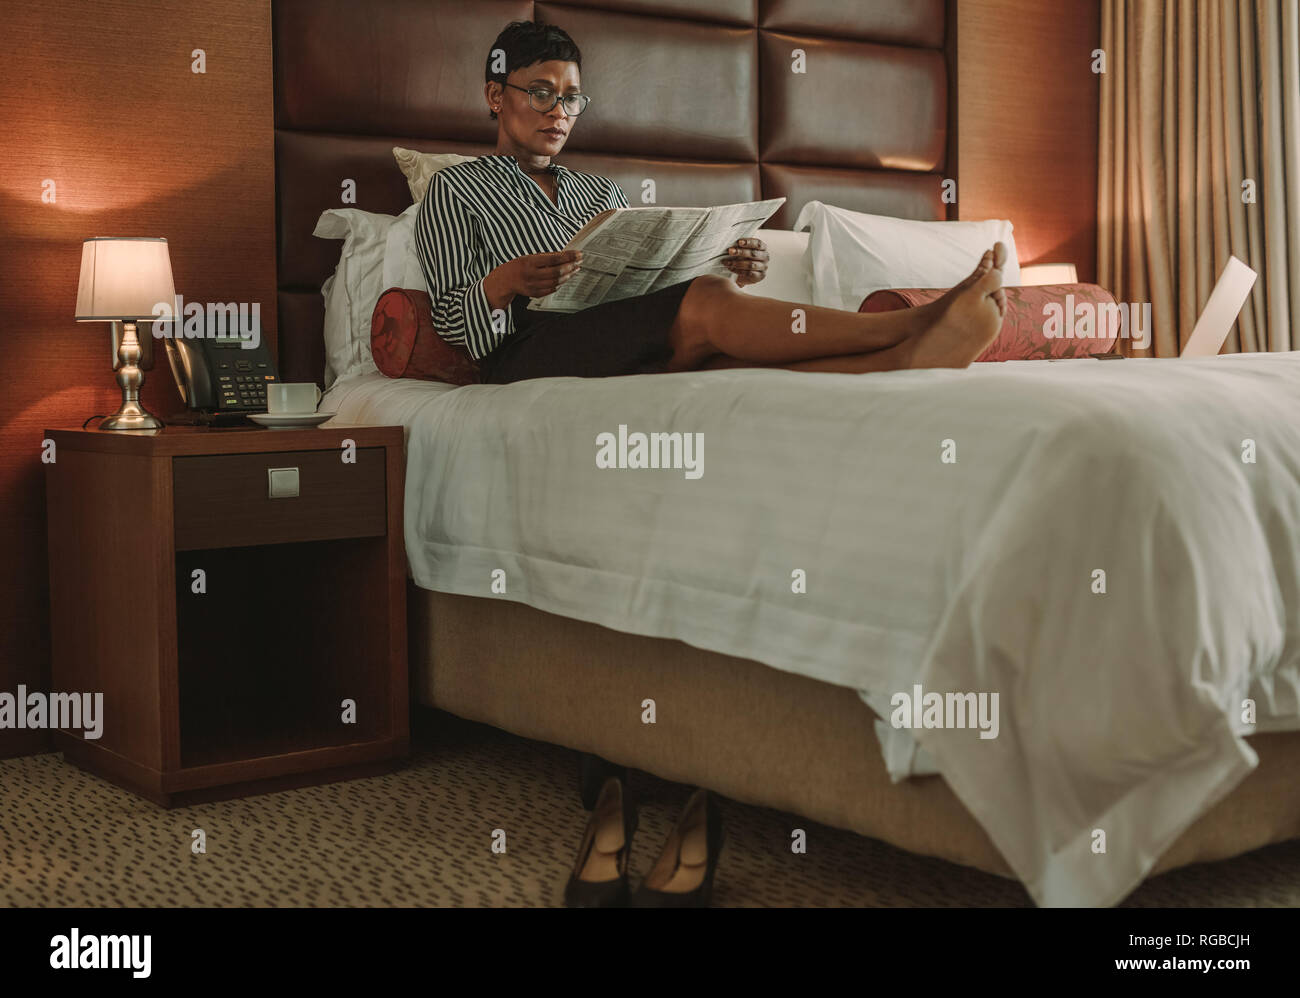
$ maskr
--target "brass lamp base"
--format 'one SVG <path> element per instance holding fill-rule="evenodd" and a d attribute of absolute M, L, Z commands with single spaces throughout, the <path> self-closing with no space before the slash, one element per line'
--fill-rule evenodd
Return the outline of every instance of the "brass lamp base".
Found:
<path fill-rule="evenodd" d="M 150 430 L 163 428 L 164 423 L 146 410 L 136 401 L 129 402 L 124 401 L 122 406 L 117 412 L 103 420 L 98 426 L 98 430 L 117 431 Z"/>
<path fill-rule="evenodd" d="M 139 400 L 139 391 L 145 380 L 144 374 L 139 365 L 141 358 L 141 347 L 137 337 L 135 321 L 125 321 L 117 355 L 118 365 L 116 379 L 123 392 L 122 404 L 118 411 L 105 419 L 99 424 L 98 429 L 104 431 L 144 431 L 161 429 L 164 425 L 162 421 L 144 409 Z"/>

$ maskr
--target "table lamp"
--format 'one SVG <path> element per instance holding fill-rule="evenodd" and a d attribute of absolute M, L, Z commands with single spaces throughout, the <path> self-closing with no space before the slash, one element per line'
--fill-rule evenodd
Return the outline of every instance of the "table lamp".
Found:
<path fill-rule="evenodd" d="M 114 325 L 116 378 L 122 390 L 122 404 L 118 411 L 101 422 L 98 429 L 109 431 L 153 430 L 163 427 L 162 421 L 145 410 L 139 400 L 139 391 L 145 380 L 141 365 L 142 347 L 136 331 L 136 321 L 155 321 L 155 304 L 174 305 L 175 292 L 166 238 L 128 237 L 96 237 L 84 240 L 75 319 L 80 322 L 101 321 L 123 324 L 120 338 Z"/>

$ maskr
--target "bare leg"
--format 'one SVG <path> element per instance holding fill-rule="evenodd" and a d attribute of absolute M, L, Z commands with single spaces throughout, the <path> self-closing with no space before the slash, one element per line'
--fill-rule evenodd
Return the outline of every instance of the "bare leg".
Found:
<path fill-rule="evenodd" d="M 919 332 L 923 324 L 915 309 L 869 315 L 742 294 L 729 278 L 708 276 L 695 279 L 682 301 L 670 335 L 676 369 L 695 369 L 709 358 L 719 356 L 760 365 L 775 365 L 828 356 L 855 354 L 888 348 Z M 804 332 L 795 332 L 796 313 L 800 313 Z"/>
<path fill-rule="evenodd" d="M 793 369 L 860 372 L 915 367 L 966 366 L 987 347 L 999 329 L 1004 305 L 1000 268 L 1006 259 L 1005 247 L 999 244 L 985 254 L 971 275 L 936 302 L 916 308 L 876 314 L 864 314 L 759 298 L 740 293 L 726 278 L 696 278 L 684 298 L 669 336 L 673 347 L 672 371 L 706 368 L 767 366 Z M 793 332 L 794 309 L 802 309 L 805 333 Z"/>
<path fill-rule="evenodd" d="M 764 367 L 801 371 L 852 373 L 865 373 L 912 368 L 918 365 L 912 363 L 914 351 L 908 347 L 909 341 L 905 340 L 893 346 L 870 352 L 812 359 L 778 364 L 766 364 L 717 355 L 708 359 L 701 365 L 701 369 L 711 370 Z"/>

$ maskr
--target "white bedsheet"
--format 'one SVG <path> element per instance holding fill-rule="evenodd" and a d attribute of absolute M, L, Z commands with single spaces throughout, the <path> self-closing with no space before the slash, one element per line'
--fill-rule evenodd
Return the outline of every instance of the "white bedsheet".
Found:
<path fill-rule="evenodd" d="M 1191 361 L 1027 362 L 861 376 L 742 371 L 593 380 L 557 379 L 456 389 L 368 377 L 342 383 L 326 399 L 347 421 L 403 423 L 409 429 L 405 543 L 416 583 L 432 590 L 514 600 L 619 630 L 671 638 L 859 690 L 887 718 L 896 691 L 999 693 L 999 736 L 984 740 L 972 728 L 900 730 L 881 724 L 885 754 L 897 779 L 932 763 L 989 834 L 1038 904 L 1105 905 L 1122 900 L 1184 829 L 1236 785 L 1258 762 L 1242 734 L 1300 728 L 1300 353 Z M 702 477 L 672 469 L 599 469 L 597 435 L 637 430 L 704 434 Z M 1256 724 L 1242 721 L 1247 698 L 1256 703 Z M 1094 593 L 1097 569 L 1105 571 L 1106 593 Z M 492 590 L 496 570 L 504 571 L 505 593 Z"/>

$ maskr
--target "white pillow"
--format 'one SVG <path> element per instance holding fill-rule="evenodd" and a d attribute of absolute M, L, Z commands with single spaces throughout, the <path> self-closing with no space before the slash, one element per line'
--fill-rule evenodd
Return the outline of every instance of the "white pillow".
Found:
<path fill-rule="evenodd" d="M 421 152 L 394 146 L 392 152 L 406 180 L 414 203 L 419 204 L 425 196 L 432 177 L 441 169 L 477 158 L 453 153 L 434 154 Z"/>
<path fill-rule="evenodd" d="M 809 252 L 811 263 L 814 304 L 855 311 L 869 294 L 885 288 L 948 288 L 969 275 L 982 253 L 999 240 L 1006 244 L 1009 256 L 1002 275 L 1005 286 L 1018 286 L 1021 280 L 1011 221 L 1003 220 L 945 222 L 918 221 L 859 213 L 813 201 L 805 205 L 794 225 L 796 231 L 810 230 Z"/>
<path fill-rule="evenodd" d="M 382 291 L 391 288 L 415 289 L 428 293 L 428 288 L 423 270 L 416 252 L 414 239 L 416 221 L 421 205 L 417 203 L 409 207 L 398 216 L 388 230 L 383 266 Z"/>
<path fill-rule="evenodd" d="M 813 304 L 812 277 L 808 254 L 809 233 L 760 229 L 754 235 L 765 242 L 770 256 L 767 275 L 762 281 L 742 288 L 743 292 L 756 296 L 804 304 Z"/>
<path fill-rule="evenodd" d="M 326 359 L 324 382 L 327 389 L 337 380 L 377 370 L 370 351 L 370 324 L 374 307 L 381 293 L 386 289 L 384 268 L 388 234 L 397 218 L 350 208 L 337 208 L 323 211 L 313 232 L 317 237 L 344 239 L 341 257 L 334 273 L 321 288 L 326 301 L 324 332 Z"/>

